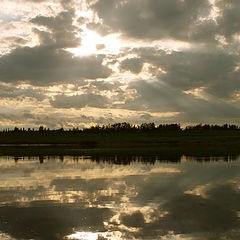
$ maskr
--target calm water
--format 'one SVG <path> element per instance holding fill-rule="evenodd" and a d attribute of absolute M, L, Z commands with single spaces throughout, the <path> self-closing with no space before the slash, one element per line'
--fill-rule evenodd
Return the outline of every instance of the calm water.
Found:
<path fill-rule="evenodd" d="M 201 158 L 188 157 L 184 156 L 173 162 L 167 159 L 159 161 L 158 156 L 144 157 L 121 157 L 117 156 L 105 157 L 97 157 L 85 156 L 73 157 L 69 156 L 53 157 L 0 157 L 0 240 L 15 239 L 54 240 L 67 239 L 98 240 L 109 239 L 113 240 L 126 239 L 200 240 L 240 240 L 240 158 L 221 157 Z"/>

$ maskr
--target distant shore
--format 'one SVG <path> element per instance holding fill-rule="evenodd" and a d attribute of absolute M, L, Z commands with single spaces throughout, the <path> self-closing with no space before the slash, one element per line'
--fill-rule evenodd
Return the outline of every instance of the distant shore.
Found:
<path fill-rule="evenodd" d="M 230 149 L 235 149 L 240 148 L 240 128 L 235 125 L 230 125 L 226 124 L 221 126 L 215 125 L 198 125 L 186 127 L 185 129 L 180 128 L 180 124 L 168 124 L 155 126 L 155 123 L 146 123 L 136 126 L 126 123 L 112 124 L 114 125 L 97 126 L 82 130 L 76 129 L 65 130 L 61 129 L 51 130 L 40 126 L 38 130 L 30 129 L 20 129 L 16 128 L 12 130 L 0 131 L 0 148 L 26 148 L 30 147 L 51 148 L 91 149 L 115 149 L 132 148 L 139 149 L 143 148 L 166 149 L 172 148 L 197 149 L 206 148 L 219 149 L 223 148 Z"/>
<path fill-rule="evenodd" d="M 143 132 L 100 132 L 42 132 L 36 131 L 29 134 L 28 132 L 22 133 L 17 132 L 13 133 L 6 133 L 5 138 L 0 135 L 0 155 L 5 156 L 45 156 L 49 155 L 60 156 L 103 155 L 115 156 L 115 154 L 125 156 L 129 155 L 140 156 L 153 156 L 158 155 L 160 159 L 180 159 L 182 155 L 191 156 L 235 156 L 240 155 L 240 134 L 239 130 L 213 131 L 174 131 L 167 131 L 165 132 L 154 130 Z"/>

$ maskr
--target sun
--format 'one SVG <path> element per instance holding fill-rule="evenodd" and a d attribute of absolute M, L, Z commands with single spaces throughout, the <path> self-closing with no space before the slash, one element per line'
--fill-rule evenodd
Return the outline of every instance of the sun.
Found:
<path fill-rule="evenodd" d="M 82 55 L 103 54 L 118 54 L 119 52 L 120 46 L 120 42 L 117 34 L 112 34 L 105 36 L 101 36 L 95 32 L 87 29 L 85 29 L 81 35 L 81 46 L 80 46 L 76 48 L 71 48 L 65 49 L 68 51 L 72 53 L 76 56 Z"/>

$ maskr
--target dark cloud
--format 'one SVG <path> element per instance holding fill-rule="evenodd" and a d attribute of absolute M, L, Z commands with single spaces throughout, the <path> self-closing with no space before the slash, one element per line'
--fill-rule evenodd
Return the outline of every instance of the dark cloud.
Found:
<path fill-rule="evenodd" d="M 240 89 L 239 76 L 239 71 L 235 69 L 238 66 L 239 56 L 235 54 L 230 54 L 224 51 L 216 49 L 194 49 L 187 51 L 174 51 L 170 53 L 167 53 L 163 51 L 157 51 L 152 48 L 141 49 L 137 49 L 133 51 L 139 54 L 141 61 L 149 63 L 156 69 L 161 69 L 161 71 L 154 74 L 160 81 L 174 89 L 188 90 L 201 87 L 207 88 L 204 90 L 218 97 L 224 98 L 225 97 L 229 97 Z"/>
<path fill-rule="evenodd" d="M 239 190 L 235 185 L 229 184 L 223 183 L 225 184 L 219 184 L 214 187 L 210 188 L 206 193 L 209 199 L 210 199 L 215 202 L 217 202 L 221 201 L 222 206 L 226 206 L 233 211 L 239 211 L 240 209 L 239 204 L 238 204 L 240 200 L 240 194 Z"/>
<path fill-rule="evenodd" d="M 38 16 L 32 19 L 31 22 L 37 25 L 46 27 L 52 32 L 42 31 L 35 29 L 35 31 L 39 36 L 40 41 L 42 45 L 53 46 L 51 47 L 59 48 L 76 47 L 80 45 L 80 39 L 76 37 L 77 30 L 78 31 L 79 31 L 73 24 L 73 19 L 76 13 L 72 10 L 68 10 L 70 11 L 65 11 L 60 13 L 55 17 Z"/>
<path fill-rule="evenodd" d="M 38 34 L 40 41 L 40 45 L 33 47 L 18 47 L 0 58 L 0 80 L 4 82 L 17 83 L 22 82 L 29 83 L 33 85 L 51 85 L 64 82 L 73 82 L 78 80 L 87 79 L 105 78 L 109 76 L 112 71 L 102 64 L 103 56 L 95 56 L 75 57 L 70 53 L 64 50 L 66 48 L 80 46 L 80 39 L 76 37 L 76 33 L 80 31 L 72 24 L 76 13 L 71 8 L 67 8 L 67 11 L 60 12 L 57 16 L 53 17 L 40 16 L 34 17 L 30 22 L 38 26 L 43 26 L 49 29 L 45 31 L 35 28 L 34 31 Z"/>
<path fill-rule="evenodd" d="M 53 107 L 58 108 L 78 108 L 89 107 L 106 108 L 110 103 L 110 101 L 106 96 L 94 94 L 89 93 L 91 94 L 85 94 L 70 96 L 62 95 L 58 95 L 53 98 L 55 99 L 50 101 L 50 102 Z"/>
<path fill-rule="evenodd" d="M 163 209 L 169 211 L 169 214 L 161 221 L 163 225 L 168 225 L 167 228 L 179 233 L 204 232 L 215 231 L 219 232 L 223 231 L 227 231 L 238 226 L 238 218 L 236 212 L 232 211 L 224 206 L 219 204 L 219 199 L 217 202 L 197 196 L 187 194 L 173 199 L 164 205 Z"/>
<path fill-rule="evenodd" d="M 139 96 L 132 100 L 127 100 L 125 105 L 122 106 L 123 108 L 139 110 L 148 110 L 156 112 L 160 111 L 161 112 L 169 111 L 176 112 L 180 112 L 182 120 L 175 116 L 175 120 L 188 121 L 207 121 L 212 118 L 214 119 L 239 118 L 239 108 L 230 103 L 222 101 L 218 99 L 212 100 L 206 100 L 195 97 L 189 94 L 186 94 L 181 91 L 172 88 L 166 85 L 157 82 L 153 83 L 149 83 L 145 81 L 137 81 L 131 83 L 129 87 L 136 89 Z"/>
<path fill-rule="evenodd" d="M 131 201 L 133 201 L 140 205 L 150 201 L 156 204 L 162 204 L 167 202 L 171 199 L 177 198 L 183 195 L 184 192 L 193 189 L 200 186 L 204 187 L 210 190 L 207 190 L 208 194 L 208 198 L 214 201 L 218 198 L 212 196 L 216 196 L 215 189 L 218 189 L 218 192 L 223 191 L 222 195 L 226 192 L 230 192 L 228 188 L 232 189 L 232 195 L 236 193 L 237 190 L 231 186 L 225 187 L 224 184 L 219 185 L 219 181 L 222 183 L 228 182 L 238 176 L 238 171 L 236 165 L 228 166 L 226 172 L 226 165 L 216 167 L 207 165 L 203 166 L 200 169 L 199 165 L 195 165 L 183 166 L 177 169 L 182 171 L 175 173 L 161 173 L 152 174 L 148 177 L 140 179 L 139 176 L 135 175 L 125 177 L 126 185 L 138 192 L 136 195 L 132 197 Z M 180 156 L 177 156 L 174 160 L 179 160 Z M 222 205 L 226 204 L 225 203 L 224 197 L 223 200 Z M 208 183 L 212 187 L 207 188 Z M 234 195 L 237 201 L 236 195 Z M 176 157 L 176 155 L 172 156 Z"/>
<path fill-rule="evenodd" d="M 10 124 L 26 124 L 28 119 L 33 119 L 36 117 L 34 116 L 28 112 L 24 111 L 15 112 L 13 113 L 9 111 L 9 113 L 1 113 L 0 116 L 0 121 L 3 122 L 11 122 L 8 124 L 12 125 Z M 5 127 L 9 127 L 8 125 Z M 10 127 L 14 127 L 14 125 L 13 126 Z"/>
<path fill-rule="evenodd" d="M 65 82 L 73 82 L 78 80 L 87 79 L 105 78 L 109 76 L 111 72 L 110 69 L 102 65 L 103 56 L 93 56 L 75 57 L 70 53 L 66 51 L 58 49 L 54 49 L 44 46 L 37 46 L 32 48 L 28 47 L 20 48 L 15 49 L 10 53 L 1 57 L 0 60 L 0 80 L 3 82 L 17 83 L 15 82 L 26 82 L 35 85 L 52 85 Z"/>
<path fill-rule="evenodd" d="M 90 227 L 94 231 L 106 231 L 103 222 L 108 220 L 113 215 L 111 210 L 104 208 L 100 209 L 94 208 L 88 208 L 82 209 L 73 204 L 63 204 L 59 205 L 56 201 L 37 201 L 29 203 L 29 206 L 0 206 L 0 221 L 1 219 L 0 228 L 1 232 L 6 233 L 17 239 L 34 239 L 45 240 L 49 239 L 56 240 L 60 240 L 70 234 L 73 234 L 76 227 L 80 231 L 88 231 Z"/>
<path fill-rule="evenodd" d="M 55 187 L 55 190 L 58 191 L 85 191 L 89 193 L 93 193 L 98 191 L 107 189 L 108 185 L 108 183 L 107 179 L 97 179 L 97 181 L 94 179 L 87 180 L 85 179 L 77 178 L 73 179 L 65 178 L 59 178 L 53 180 L 50 185 Z"/>
<path fill-rule="evenodd" d="M 27 189 L 26 189 L 23 187 L 11 187 L 3 188 L 5 187 L 0 188 L 0 200 L 1 204 L 6 203 L 8 203 L 14 199 L 14 201 L 21 201 L 23 198 L 27 200 L 33 201 L 34 199 L 35 198 L 40 196 L 45 193 L 46 189 L 42 186 L 36 186 L 38 187 Z M 10 173 L 14 172 L 14 169 L 1 169 L 4 174 Z M 29 169 L 27 173 L 27 168 L 25 171 L 25 176 L 30 176 L 30 171 Z"/>
<path fill-rule="evenodd" d="M 238 229 L 239 227 L 239 220 L 237 214 L 239 210 L 239 190 L 236 184 L 231 183 L 230 179 L 234 179 L 238 174 L 234 166 L 226 169 L 226 165 L 215 167 L 204 166 L 202 167 L 192 165 L 189 169 L 183 166 L 183 173 L 167 174 L 152 174 L 148 177 L 143 177 L 139 180 L 139 176 L 129 176 L 125 178 L 127 186 L 134 188 L 137 194 L 129 200 L 141 206 L 149 202 L 159 204 L 159 207 L 155 209 L 153 208 L 149 217 L 151 222 L 144 222 L 144 212 L 123 213 L 120 217 L 121 223 L 128 227 L 140 227 L 139 231 L 134 234 L 134 237 L 138 239 L 154 239 L 158 236 L 168 235 L 170 231 L 176 234 L 183 234 L 187 236 L 191 236 L 191 239 L 200 239 L 209 240 L 225 238 L 236 239 L 239 235 Z M 206 190 L 201 190 L 199 195 L 185 194 L 184 192 L 195 188 L 196 186 Z"/>
<path fill-rule="evenodd" d="M 239 12 L 240 14 L 240 9 L 239 2 L 236 0 L 217 0 L 216 3 L 219 9 L 219 16 L 217 17 L 218 29 L 219 27 L 218 32 L 224 36 L 225 36 L 227 40 L 231 40 L 232 39 L 230 38 L 234 36 L 234 34 L 239 34 L 240 32 L 240 17 Z"/>
<path fill-rule="evenodd" d="M 29 86 L 24 88 L 20 88 L 16 87 L 13 85 L 8 85 L 0 84 L 0 97 L 1 99 L 8 98 L 17 100 L 25 98 L 37 99 L 37 100 L 41 101 L 45 99 L 46 99 L 46 97 L 43 91 L 39 89 L 35 89 Z"/>
<path fill-rule="evenodd" d="M 82 114 L 74 115 L 63 113 L 45 113 L 41 110 L 45 107 L 41 105 L 38 109 L 40 110 L 40 113 L 34 111 L 28 110 L 4 109 L 4 113 L 0 113 L 0 126 L 5 129 L 7 128 L 22 127 L 28 128 L 29 127 L 38 129 L 41 124 L 52 129 L 56 129 L 62 127 L 66 129 L 79 127 L 81 129 L 89 126 L 89 124 L 107 124 L 110 122 L 116 122 L 116 119 L 110 115 L 104 114 L 101 116 L 89 116 Z M 124 118 L 118 119 L 118 121 L 122 121 L 127 120 Z M 20 99 L 16 104 L 22 103 Z M 3 99 L 7 101 L 9 99 Z M 71 107 L 73 106 L 68 106 Z"/>
<path fill-rule="evenodd" d="M 108 28 L 108 31 L 122 33 L 124 36 L 141 39 L 149 39 L 153 40 L 158 39 L 172 39 L 190 42 L 200 43 L 215 44 L 219 43 L 217 39 L 218 36 L 224 36 L 229 44 L 236 35 L 240 33 L 239 26 L 240 19 L 239 15 L 240 11 L 239 2 L 236 0 L 217 0 L 214 4 L 218 15 L 215 20 L 212 18 L 211 13 L 214 9 L 212 4 L 208 0 L 200 1 L 188 0 L 180 1 L 182 0 L 167 1 L 161 0 L 157 1 L 153 0 L 146 1 L 142 0 L 113 1 L 109 0 L 98 0 L 92 7 L 103 21 L 103 25 L 96 26 L 95 29 Z"/>
<path fill-rule="evenodd" d="M 209 232 L 214 233 L 215 236 L 221 236 L 225 232 L 231 231 L 233 229 L 237 229 L 239 226 L 237 214 L 233 211 L 218 202 L 214 202 L 209 199 L 205 199 L 199 196 L 186 194 L 172 199 L 161 207 L 161 209 L 157 210 L 153 213 L 152 218 L 156 220 L 146 225 L 139 234 L 142 238 L 153 238 L 158 234 L 162 235 L 166 235 L 170 231 L 172 231 L 176 234 L 192 234 L 193 240 L 196 233 L 204 233 L 208 234 Z M 166 211 L 169 213 L 163 217 L 159 217 L 162 211 Z"/>
<path fill-rule="evenodd" d="M 188 0 L 182 1 L 177 0 L 171 1 L 166 1 L 162 0 L 158 1 L 152 0 L 147 1 L 141 0 L 121 1 L 113 0 L 99 0 L 92 7 L 98 14 L 106 26 L 110 27 L 113 32 L 122 32 L 125 36 L 143 39 L 154 39 L 171 38 L 181 40 L 194 40 L 198 41 L 198 39 L 195 35 L 193 29 L 197 32 L 201 31 L 194 29 L 213 27 L 209 26 L 209 21 L 200 21 L 200 19 L 209 15 L 211 10 L 211 6 L 207 0 L 201 1 Z M 200 39 L 209 38 L 209 33 Z M 209 30 L 205 30 L 206 34 Z"/>
<path fill-rule="evenodd" d="M 129 58 L 127 59 L 126 59 L 120 63 L 120 68 L 123 70 L 128 70 L 132 72 L 133 73 L 137 74 L 141 72 L 143 65 L 143 59 L 139 58 Z"/>
<path fill-rule="evenodd" d="M 2 37 L 1 42 L 4 46 L 2 51 L 5 55 L 0 55 L 0 81 L 9 84 L 15 84 L 26 83 L 37 86 L 48 86 L 66 83 L 72 83 L 82 85 L 78 90 L 85 93 L 77 96 L 73 91 L 71 96 L 60 92 L 50 100 L 51 106 L 57 108 L 82 108 L 86 106 L 102 108 L 114 108 L 147 111 L 139 119 L 127 118 L 134 122 L 151 119 L 155 121 L 161 119 L 152 117 L 151 112 L 180 112 L 177 116 L 164 119 L 171 121 L 187 122 L 191 121 L 196 122 L 202 121 L 219 122 L 224 121 L 239 122 L 239 108 L 236 101 L 240 90 L 239 51 L 239 45 L 238 36 L 240 32 L 240 9 L 238 0 L 216 0 L 213 4 L 208 0 L 174 0 L 170 1 L 162 0 L 107 0 L 87 1 L 86 6 L 91 8 L 96 14 L 94 20 L 85 16 L 79 16 L 77 1 L 58 0 L 56 6 L 60 7 L 60 12 L 56 13 L 54 8 L 48 7 L 52 15 L 47 15 L 43 12 L 29 20 L 29 25 L 34 33 L 38 35 L 40 45 L 32 47 L 25 47 L 31 40 L 30 35 L 23 33 L 18 35 L 12 33 L 24 19 L 20 18 L 10 24 L 3 21 L 5 30 L 11 31 L 10 37 Z M 65 49 L 81 46 L 81 40 L 80 36 L 85 27 L 104 36 L 113 33 L 120 33 L 125 42 L 136 40 L 138 44 L 144 46 L 138 49 L 124 48 L 119 55 L 75 56 Z M 44 92 L 29 88 L 22 89 L 0 86 L 0 92 L 1 98 L 9 98 L 18 100 L 25 97 L 36 99 L 40 101 L 47 99 Z M 111 76 L 112 70 L 103 64 L 103 61 L 110 65 L 119 64 L 120 74 L 115 73 L 114 78 L 120 81 L 122 72 L 129 71 L 132 78 L 135 73 L 140 80 L 131 82 L 127 79 L 128 87 L 105 79 Z M 189 49 L 167 50 L 169 51 L 158 50 L 162 46 L 154 40 L 171 40 L 175 47 L 174 40 L 186 42 Z M 102 117 L 88 119 L 82 118 L 86 122 L 104 122 L 114 120 L 114 117 L 107 118 Z M 50 120 L 44 115 L 30 119 L 36 124 L 42 121 L 50 125 Z M 55 116 L 52 126 L 60 125 L 60 120 L 67 125 L 67 119 L 63 116 Z M 143 71 L 143 64 L 145 71 L 148 67 L 148 74 L 144 75 L 145 82 L 141 80 L 142 75 L 137 75 Z M 25 4 L 40 3 L 45 0 L 27 0 Z M 109 46 L 102 44 L 96 44 L 96 49 L 101 50 Z M 85 81 L 88 79 L 104 79 L 104 81 Z M 143 47 L 147 45 L 155 46 L 156 42 L 158 48 Z M 12 120 L 12 114 L 3 113 L 5 118 L 9 115 Z M 27 24 L 27 16 L 24 20 L 24 30 Z M 201 94 L 194 95 L 195 90 Z M 76 125 L 76 119 L 71 119 Z M 217 14 L 213 17 L 215 9 Z"/>
<path fill-rule="evenodd" d="M 63 8 L 66 9 L 70 10 L 73 9 L 73 5 L 72 7 L 74 1 L 72 0 L 60 0 L 60 2 Z"/>
<path fill-rule="evenodd" d="M 114 91 L 119 92 L 119 87 L 123 85 L 123 84 L 119 83 L 121 82 L 115 81 L 94 81 L 92 82 L 91 82 L 87 88 L 88 89 L 94 91 L 112 91 L 112 92 Z"/>
<path fill-rule="evenodd" d="M 120 215 L 120 219 L 121 223 L 129 227 L 133 227 L 137 228 L 142 227 L 145 225 L 145 220 L 143 215 L 140 211 L 136 211 L 138 212 L 135 212 L 131 214 L 122 214 Z"/>
<path fill-rule="evenodd" d="M 219 158 L 220 162 L 200 164 L 187 162 L 180 164 L 162 162 L 154 166 L 150 164 L 136 164 L 117 167 L 111 164 L 105 164 L 109 160 L 120 163 L 121 158 L 124 165 L 130 159 L 140 161 L 140 156 L 114 156 L 84 156 L 66 157 L 63 164 L 59 164 L 58 157 L 49 157 L 40 168 L 36 161 L 23 160 L 17 165 L 9 165 L 9 159 L 2 158 L 3 162 L 1 168 L 2 177 L 13 176 L 15 180 L 22 177 L 22 173 L 35 173 L 30 177 L 39 179 L 40 174 L 47 173 L 51 175 L 50 184 L 47 188 L 40 186 L 25 186 L 25 181 L 30 184 L 29 179 L 24 178 L 22 183 L 25 187 L 17 186 L 13 187 L 7 185 L 0 187 L 0 231 L 7 234 L 16 239 L 62 240 L 67 235 L 77 232 L 106 232 L 110 234 L 114 232 L 121 232 L 125 239 L 149 239 L 174 238 L 178 233 L 183 238 L 187 238 L 195 240 L 207 240 L 226 239 L 237 240 L 239 236 L 239 228 L 240 224 L 238 214 L 239 210 L 240 192 L 238 188 L 239 166 L 238 161 L 227 164 L 222 162 L 223 158 Z M 60 171 L 70 177 L 54 178 L 54 174 Z M 46 200 L 57 196 L 61 196 L 61 201 Z M 106 178 L 96 178 L 96 173 L 105 174 Z M 94 159 L 99 164 L 92 164 L 87 160 Z M 169 169 L 178 170 L 180 172 L 169 171 Z M 136 232 L 128 228 L 137 228 Z M 192 158 L 193 162 L 198 158 Z M 39 199 L 33 202 L 32 199 Z M 19 204 L 14 201 L 21 201 Z M 120 174 L 121 170 L 124 174 Z"/>
<path fill-rule="evenodd" d="M 120 69 L 124 68 L 136 73 L 140 71 L 142 63 L 146 63 L 150 66 L 148 70 L 154 80 L 149 81 L 137 80 L 129 83 L 128 89 L 136 89 L 135 97 L 126 100 L 125 104 L 118 106 L 126 109 L 164 112 L 169 111 L 182 113 L 177 117 L 175 117 L 176 121 L 213 121 L 217 119 L 234 119 L 239 119 L 239 109 L 232 100 L 236 100 L 236 94 L 240 91 L 239 72 L 238 68 L 239 58 L 237 54 L 231 54 L 217 48 L 213 49 L 203 48 L 178 51 L 166 52 L 162 50 L 157 50 L 153 48 L 142 48 L 129 51 L 133 54 L 137 54 L 138 58 L 128 59 L 124 61 L 120 64 Z M 200 91 L 195 95 L 194 90 Z"/>

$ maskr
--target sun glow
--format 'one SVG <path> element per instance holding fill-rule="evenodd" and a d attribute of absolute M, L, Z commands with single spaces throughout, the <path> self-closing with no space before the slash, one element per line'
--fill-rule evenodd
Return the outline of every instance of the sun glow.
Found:
<path fill-rule="evenodd" d="M 69 238 L 66 239 L 74 240 L 72 239 L 76 240 L 74 239 L 81 240 L 79 239 L 84 240 L 96 240 L 100 237 L 99 236 L 105 237 L 104 238 L 106 237 L 106 233 L 99 233 L 83 232 L 79 232 L 74 234 L 73 234 L 67 237 Z"/>
<path fill-rule="evenodd" d="M 120 234 L 118 231 L 116 234 L 107 232 L 101 232 L 103 233 L 98 232 L 94 233 L 90 232 L 77 232 L 77 233 L 67 236 L 67 239 L 72 240 L 94 240 L 103 239 L 120 240 L 121 238 Z"/>
<path fill-rule="evenodd" d="M 120 47 L 120 43 L 118 39 L 118 35 L 117 34 L 113 34 L 109 35 L 103 37 L 96 33 L 97 32 L 91 31 L 86 29 L 81 35 L 82 40 L 81 45 L 80 47 L 74 48 L 68 48 L 67 50 L 77 56 L 81 55 L 102 54 L 118 54 L 119 52 Z"/>

